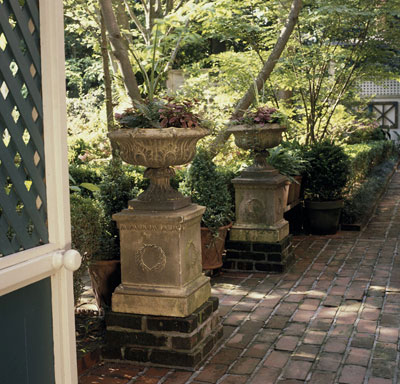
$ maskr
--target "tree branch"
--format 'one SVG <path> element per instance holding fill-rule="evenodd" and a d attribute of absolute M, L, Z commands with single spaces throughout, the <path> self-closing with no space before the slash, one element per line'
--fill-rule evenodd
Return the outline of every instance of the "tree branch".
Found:
<path fill-rule="evenodd" d="M 181 8 L 185 1 L 186 0 L 181 0 L 177 5 L 174 10 L 174 12 L 175 12 Z"/>
<path fill-rule="evenodd" d="M 138 29 L 141 33 L 143 38 L 144 38 L 146 44 L 149 44 L 149 38 L 146 30 L 130 6 L 127 0 L 123 0 L 125 4 L 126 9 L 134 23 Z"/>
<path fill-rule="evenodd" d="M 293 0 L 286 24 L 282 30 L 278 39 L 271 53 L 257 77 L 256 82 L 256 87 L 252 84 L 242 98 L 238 103 L 232 116 L 232 118 L 237 118 L 242 116 L 254 100 L 256 96 L 255 89 L 259 92 L 262 88 L 269 77 L 281 55 L 297 22 L 302 5 L 302 0 Z M 230 134 L 226 132 L 226 128 L 220 131 L 210 146 L 210 152 L 212 156 L 216 156 L 219 150 L 229 138 Z"/>
<path fill-rule="evenodd" d="M 282 30 L 280 35 L 271 53 L 257 77 L 256 82 L 257 90 L 260 91 L 273 70 L 282 53 L 297 22 L 299 13 L 302 5 L 302 0 L 293 0 L 290 12 L 285 26 Z M 255 99 L 255 89 L 252 85 L 237 105 L 233 114 L 233 118 L 241 117 Z"/>
<path fill-rule="evenodd" d="M 137 102 L 142 103 L 142 98 L 138 86 L 134 72 L 133 72 L 126 46 L 120 31 L 113 9 L 111 0 L 99 0 L 104 20 L 105 25 L 109 35 L 110 42 L 114 52 L 114 54 L 119 63 L 119 65 L 123 79 L 127 92 L 133 103 Z"/>

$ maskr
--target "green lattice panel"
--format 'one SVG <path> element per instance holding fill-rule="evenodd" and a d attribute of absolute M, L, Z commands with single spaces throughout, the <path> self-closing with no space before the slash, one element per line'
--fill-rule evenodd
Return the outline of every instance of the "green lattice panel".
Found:
<path fill-rule="evenodd" d="M 43 127 L 43 115 L 41 91 L 40 37 L 39 28 L 39 9 L 38 0 L 0 0 L 0 257 L 37 246 L 48 242 L 46 203 L 45 172 Z"/>

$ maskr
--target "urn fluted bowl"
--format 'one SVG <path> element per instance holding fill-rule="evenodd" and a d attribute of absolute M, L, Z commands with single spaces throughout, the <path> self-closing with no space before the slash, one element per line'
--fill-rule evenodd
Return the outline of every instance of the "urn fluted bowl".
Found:
<path fill-rule="evenodd" d="M 277 146 L 282 142 L 282 134 L 285 128 L 279 124 L 255 124 L 253 125 L 243 125 L 231 126 L 227 131 L 235 135 L 235 144 L 240 148 L 246 150 L 252 150 L 258 152 Z"/>
<path fill-rule="evenodd" d="M 172 128 L 150 128 L 120 129 L 108 134 L 109 138 L 119 146 L 121 158 L 126 162 L 135 165 L 141 165 L 150 168 L 165 168 L 170 166 L 186 164 L 192 160 L 195 154 L 196 146 L 197 141 L 208 134 L 208 130 L 199 127 L 195 128 Z"/>
<path fill-rule="evenodd" d="M 138 198 L 130 201 L 129 206 L 136 209 L 153 210 L 173 210 L 182 208 L 190 204 L 191 201 L 189 197 L 185 197 L 179 192 L 171 187 L 170 182 L 170 178 L 174 175 L 174 171 L 170 166 L 181 165 L 191 162 L 195 154 L 197 141 L 208 134 L 208 130 L 200 127 L 192 128 L 171 128 L 151 128 L 119 129 L 108 134 L 110 140 L 118 145 L 121 158 L 126 162 L 133 165 L 139 165 L 147 167 L 144 176 L 150 178 L 150 185 Z"/>

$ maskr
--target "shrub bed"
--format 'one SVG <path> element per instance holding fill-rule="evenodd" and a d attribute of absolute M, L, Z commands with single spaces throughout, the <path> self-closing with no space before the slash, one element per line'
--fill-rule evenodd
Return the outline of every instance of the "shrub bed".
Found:
<path fill-rule="evenodd" d="M 369 216 L 384 188 L 387 180 L 398 158 L 398 154 L 394 142 L 387 140 L 380 140 L 371 142 L 351 145 L 347 145 L 343 148 L 350 158 L 351 162 L 350 167 L 351 171 L 347 189 L 347 194 L 341 220 L 343 224 L 351 224 L 363 222 L 365 218 Z"/>
<path fill-rule="evenodd" d="M 345 199 L 345 204 L 342 213 L 342 218 L 341 220 L 343 224 L 351 224 L 358 223 L 362 225 L 364 221 L 371 213 L 375 206 L 375 202 L 379 199 L 381 195 L 384 191 L 390 176 L 393 171 L 394 167 L 398 160 L 397 158 L 393 158 L 378 165 L 371 171 L 367 180 L 353 189 L 352 193 Z M 343 225 L 343 229 L 360 229 L 358 228 L 347 228 Z"/>
<path fill-rule="evenodd" d="M 345 153 L 349 156 L 351 162 L 350 169 L 351 170 L 348 186 L 351 191 L 357 184 L 365 180 L 374 167 L 396 155 L 396 148 L 394 142 L 387 140 L 381 140 L 379 141 L 374 141 L 366 143 L 349 145 L 344 146 Z"/>

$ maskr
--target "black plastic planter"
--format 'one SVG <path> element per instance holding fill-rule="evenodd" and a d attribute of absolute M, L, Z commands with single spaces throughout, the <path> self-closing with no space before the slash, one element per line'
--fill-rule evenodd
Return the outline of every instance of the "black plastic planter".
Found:
<path fill-rule="evenodd" d="M 339 227 L 340 214 L 344 204 L 343 200 L 338 200 L 336 201 L 327 201 L 323 202 L 307 201 L 305 203 L 306 212 L 308 220 L 309 228 L 312 234 L 317 234 L 321 235 L 334 234 L 336 233 Z"/>

